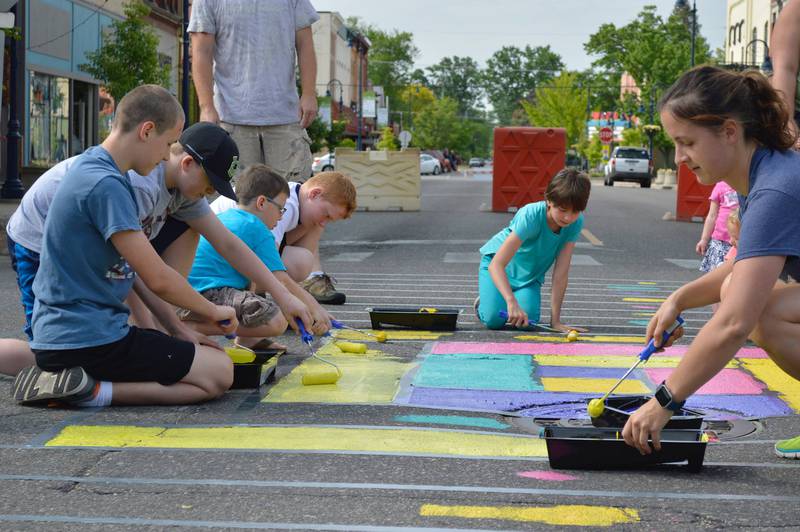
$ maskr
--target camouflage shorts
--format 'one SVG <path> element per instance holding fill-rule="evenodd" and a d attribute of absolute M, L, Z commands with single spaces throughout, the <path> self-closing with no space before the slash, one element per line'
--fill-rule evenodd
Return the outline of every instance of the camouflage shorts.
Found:
<path fill-rule="evenodd" d="M 206 290 L 200 294 L 216 305 L 229 306 L 235 309 L 237 318 L 242 326 L 249 327 L 256 327 L 266 324 L 276 316 L 280 310 L 271 296 L 267 294 L 258 294 L 254 292 L 227 287 Z M 178 317 L 184 321 L 205 321 L 202 317 L 186 309 L 177 309 Z"/>

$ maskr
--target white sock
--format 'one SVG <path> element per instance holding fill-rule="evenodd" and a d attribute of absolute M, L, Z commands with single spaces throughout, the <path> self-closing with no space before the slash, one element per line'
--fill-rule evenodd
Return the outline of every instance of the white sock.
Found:
<path fill-rule="evenodd" d="M 321 271 L 312 271 L 307 278 L 308 279 L 310 279 L 317 276 L 321 276 L 325 273 Z"/>
<path fill-rule="evenodd" d="M 99 407 L 111 405 L 113 392 L 112 391 L 112 382 L 106 381 L 101 381 L 97 390 L 97 392 L 92 398 L 76 403 L 75 406 L 82 407 Z"/>

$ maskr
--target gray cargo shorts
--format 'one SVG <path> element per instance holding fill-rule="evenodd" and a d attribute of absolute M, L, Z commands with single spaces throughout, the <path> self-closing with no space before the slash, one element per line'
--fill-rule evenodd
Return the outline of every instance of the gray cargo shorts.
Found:
<path fill-rule="evenodd" d="M 254 292 L 228 287 L 208 289 L 200 294 L 216 305 L 233 307 L 236 312 L 237 319 L 242 326 L 249 327 L 256 327 L 266 324 L 276 316 L 280 310 L 272 297 L 267 294 L 258 294 Z M 186 309 L 178 309 L 177 314 L 182 321 L 204 321 L 204 318 Z"/>

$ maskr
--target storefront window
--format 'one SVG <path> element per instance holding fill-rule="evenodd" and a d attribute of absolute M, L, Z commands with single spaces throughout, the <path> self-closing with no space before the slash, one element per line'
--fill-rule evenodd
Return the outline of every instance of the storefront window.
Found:
<path fill-rule="evenodd" d="M 30 147 L 29 160 L 31 166 L 41 166 L 48 167 L 69 157 L 69 138 L 71 134 L 69 118 L 69 79 L 47 75 L 31 71 L 30 82 Z"/>

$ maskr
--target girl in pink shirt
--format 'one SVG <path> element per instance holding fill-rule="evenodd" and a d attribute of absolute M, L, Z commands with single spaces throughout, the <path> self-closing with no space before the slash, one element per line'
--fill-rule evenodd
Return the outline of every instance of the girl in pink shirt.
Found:
<path fill-rule="evenodd" d="M 730 236 L 727 225 L 728 218 L 732 210 L 738 207 L 738 193 L 724 181 L 720 181 L 714 187 L 710 196 L 710 208 L 704 224 L 701 239 L 696 245 L 696 252 L 704 257 L 699 270 L 707 272 L 711 271 L 723 263 L 725 258 L 731 247 Z"/>

